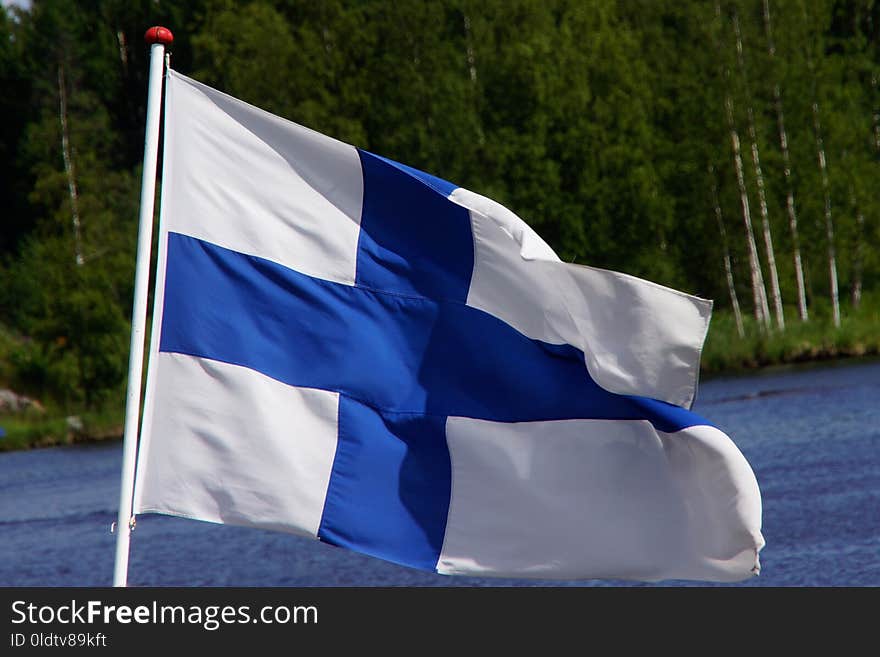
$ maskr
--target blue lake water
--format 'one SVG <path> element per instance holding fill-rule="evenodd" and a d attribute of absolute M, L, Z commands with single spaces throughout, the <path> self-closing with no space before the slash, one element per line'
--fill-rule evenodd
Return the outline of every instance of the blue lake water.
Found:
<path fill-rule="evenodd" d="M 761 488 L 764 508 L 763 531 L 767 544 L 761 554 L 762 575 L 732 586 L 880 586 L 880 361 L 780 369 L 759 374 L 703 382 L 695 409 L 729 434 L 751 463 Z M 59 448 L 0 454 L 0 586 L 110 586 L 112 579 L 115 539 L 108 531 L 117 511 L 122 445 L 117 443 Z M 584 586 L 639 585 L 627 582 L 588 580 L 563 582 L 447 577 L 413 570 L 287 534 L 153 515 L 140 516 L 132 541 L 129 583 L 135 586 Z M 692 582 L 664 582 L 660 585 L 706 585 Z"/>

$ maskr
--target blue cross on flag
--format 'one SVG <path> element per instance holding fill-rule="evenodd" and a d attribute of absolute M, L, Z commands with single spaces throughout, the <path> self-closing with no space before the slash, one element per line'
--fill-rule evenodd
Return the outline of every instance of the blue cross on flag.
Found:
<path fill-rule="evenodd" d="M 169 70 L 166 80 L 164 164 L 159 258 L 148 382 L 135 488 L 135 513 L 153 512 L 291 532 L 416 568 L 447 574 L 518 577 L 741 580 L 759 571 L 761 499 L 753 471 L 729 437 L 690 409 L 712 303 L 619 273 L 564 263 L 528 225 L 501 205 L 436 177 L 313 132 Z"/>

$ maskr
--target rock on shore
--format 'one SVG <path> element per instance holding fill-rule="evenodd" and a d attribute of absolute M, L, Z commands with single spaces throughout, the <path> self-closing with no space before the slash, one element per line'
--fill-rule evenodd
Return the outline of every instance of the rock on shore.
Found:
<path fill-rule="evenodd" d="M 7 389 L 0 389 L 0 414 L 4 413 L 8 414 L 29 411 L 43 412 L 45 408 L 36 400 L 23 395 L 18 394 L 11 390 Z"/>

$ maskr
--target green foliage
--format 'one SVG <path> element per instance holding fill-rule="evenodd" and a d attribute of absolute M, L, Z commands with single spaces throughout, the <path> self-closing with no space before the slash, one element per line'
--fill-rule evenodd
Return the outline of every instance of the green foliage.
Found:
<path fill-rule="evenodd" d="M 769 0 L 776 54 L 770 56 L 762 0 L 683 3 L 670 0 L 437 0 L 322 0 L 206 0 L 158 3 L 151 0 L 32 0 L 29 10 L 0 9 L 0 201 L 4 205 L 0 243 L 0 379 L 61 407 L 100 407 L 120 398 L 126 365 L 148 56 L 141 37 L 149 25 L 166 24 L 174 30 L 173 67 L 251 103 L 347 142 L 429 171 L 502 202 L 534 226 L 564 259 L 627 272 L 718 300 L 704 363 L 709 370 L 876 349 L 877 296 L 880 279 L 880 140 L 880 5 L 872 0 Z M 743 218 L 724 100 L 729 97 L 742 148 L 747 192 L 756 229 L 760 218 L 748 123 L 754 125 L 788 326 L 785 334 L 761 332 L 747 319 L 746 339 L 736 336 L 722 262 L 728 249 L 739 300 L 748 315 L 752 301 Z M 776 85 L 785 115 L 811 320 L 806 326 L 795 317 L 794 244 L 786 212 L 787 185 L 777 123 Z M 818 108 L 827 165 L 844 320 L 840 330 L 830 329 L 825 209 L 812 104 Z M 722 242 L 716 221 L 713 183 L 728 238 Z M 865 294 L 861 309 L 847 301 L 860 285 Z M 734 16 L 740 28 L 742 67 L 735 48 Z M 66 126 L 69 167 L 64 164 L 62 117 Z M 761 267 L 770 280 L 762 244 Z"/>
<path fill-rule="evenodd" d="M 116 287 L 121 283 L 112 279 L 113 269 L 95 266 L 89 262 L 82 266 L 76 265 L 66 240 L 59 237 L 28 241 L 2 290 L 3 302 L 10 318 L 28 338 L 8 355 L 16 374 L 13 381 L 22 390 L 43 398 L 47 395 L 64 405 L 83 404 L 93 406 L 122 385 L 126 366 L 128 324 L 125 313 L 127 308 Z"/>

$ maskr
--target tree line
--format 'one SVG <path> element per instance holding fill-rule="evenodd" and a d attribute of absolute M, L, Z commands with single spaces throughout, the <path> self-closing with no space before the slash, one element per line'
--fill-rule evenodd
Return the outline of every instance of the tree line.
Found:
<path fill-rule="evenodd" d="M 3 216 L 0 253 L 0 377 L 64 404 L 97 404 L 121 389 L 127 361 L 148 56 L 142 33 L 154 23 L 173 29 L 172 67 L 248 102 L 347 142 L 433 173 L 503 203 L 529 222 L 565 260 L 623 271 L 711 298 L 735 314 L 741 333 L 745 314 L 766 332 L 783 331 L 790 322 L 827 321 L 835 325 L 876 292 L 880 278 L 880 209 L 876 189 L 880 169 L 879 4 L 872 0 L 713 0 L 685 3 L 668 0 L 283 0 L 170 2 L 146 0 L 33 0 L 27 9 L 5 8 L 0 15 L 0 192 Z"/>

